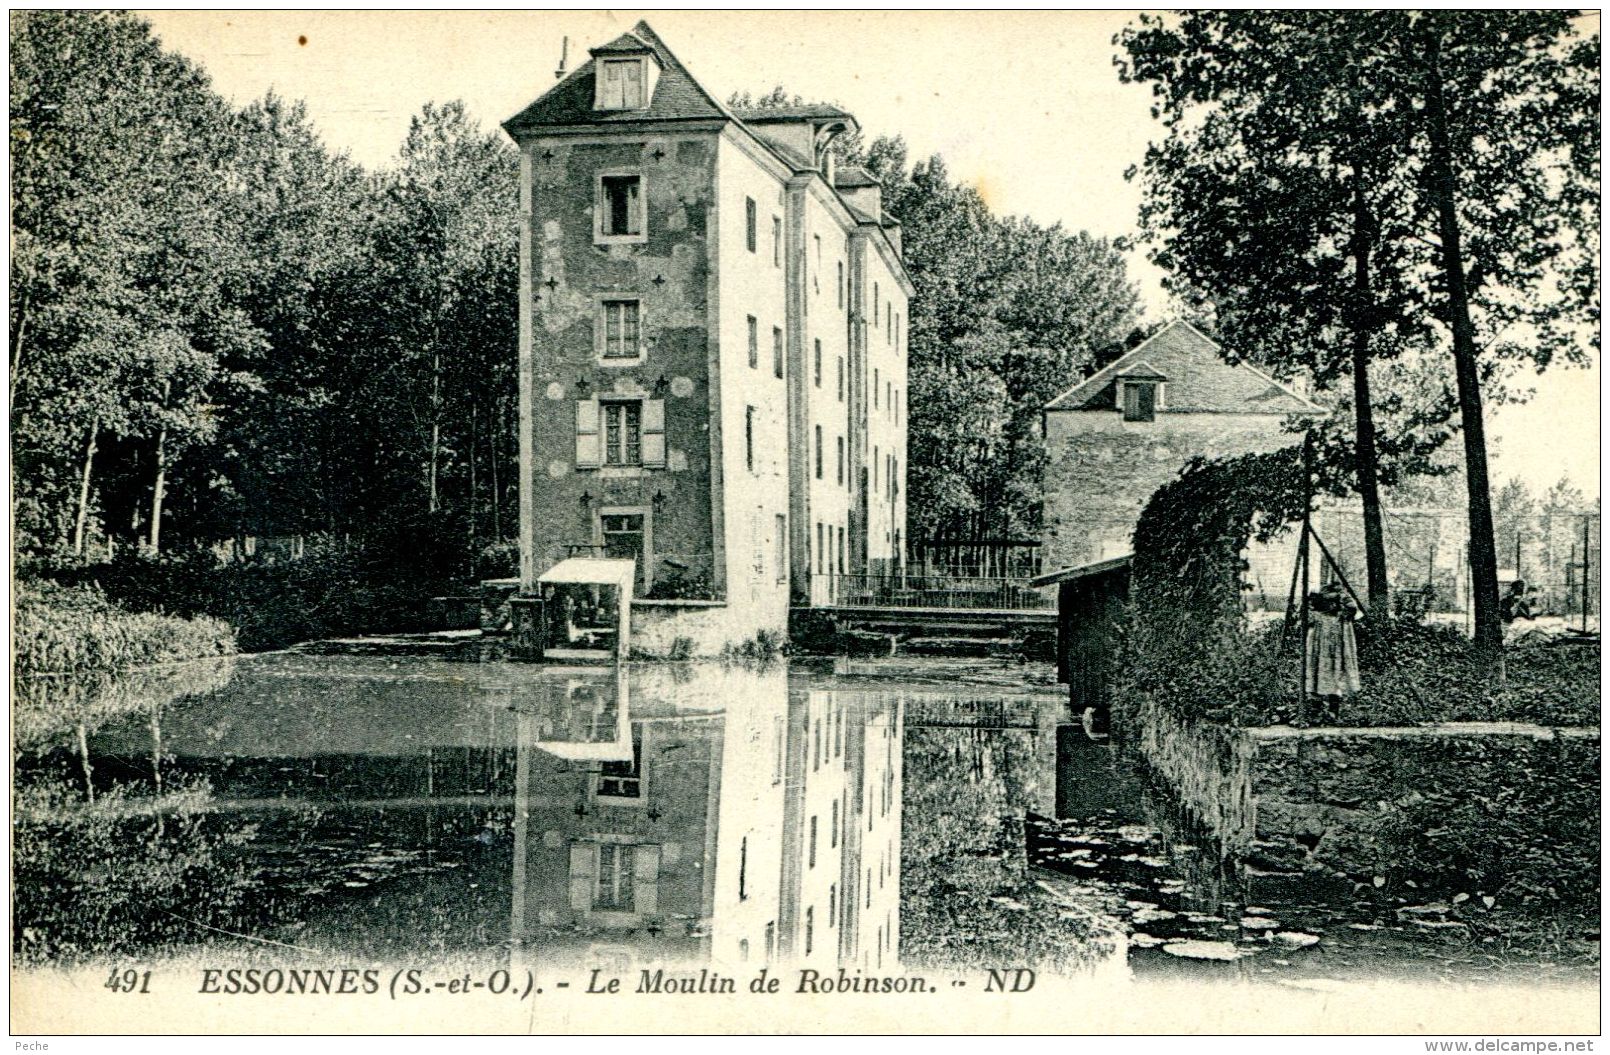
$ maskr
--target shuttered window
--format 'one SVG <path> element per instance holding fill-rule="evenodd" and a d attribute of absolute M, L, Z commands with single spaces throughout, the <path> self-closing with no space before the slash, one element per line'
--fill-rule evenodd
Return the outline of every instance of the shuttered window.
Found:
<path fill-rule="evenodd" d="M 784 345 L 783 332 L 781 328 L 773 327 L 773 359 L 774 375 L 778 378 L 784 377 Z"/>
<path fill-rule="evenodd" d="M 602 85 L 599 96 L 601 109 L 640 109 L 644 107 L 644 74 L 643 61 L 638 59 L 606 60 L 602 63 Z"/>
<path fill-rule="evenodd" d="M 576 402 L 576 464 L 578 468 L 596 468 L 601 465 L 662 467 L 666 464 L 665 413 L 664 400 L 585 400 Z"/>

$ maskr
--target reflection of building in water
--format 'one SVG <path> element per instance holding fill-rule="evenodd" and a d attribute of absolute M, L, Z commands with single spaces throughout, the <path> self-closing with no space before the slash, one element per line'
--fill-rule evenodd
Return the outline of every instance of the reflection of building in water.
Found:
<path fill-rule="evenodd" d="M 638 666 L 619 678 L 606 671 L 578 671 L 562 682 L 537 682 L 521 709 L 515 860 L 514 935 L 538 953 L 620 966 L 636 961 L 711 960 L 722 966 L 793 961 L 874 965 L 897 963 L 901 752 L 898 705 L 849 694 L 788 689 L 786 672 L 699 665 L 691 668 Z"/>

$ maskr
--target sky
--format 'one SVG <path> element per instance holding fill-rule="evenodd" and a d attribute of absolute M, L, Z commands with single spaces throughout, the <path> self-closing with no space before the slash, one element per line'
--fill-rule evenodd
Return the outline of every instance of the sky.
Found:
<path fill-rule="evenodd" d="M 567 36 L 570 70 L 586 59 L 586 49 L 604 43 L 645 17 L 701 83 L 723 101 L 734 91 L 763 92 L 778 84 L 809 100 L 836 102 L 855 114 L 867 135 L 900 134 L 915 160 L 941 154 L 953 178 L 975 185 L 995 210 L 1109 238 L 1134 235 L 1141 191 L 1123 177 L 1161 130 L 1149 115 L 1149 88 L 1119 82 L 1112 38 L 1135 17 L 1127 12 L 823 12 L 347 11 L 142 12 L 166 45 L 202 65 L 224 96 L 241 105 L 269 91 L 304 101 L 327 143 L 368 167 L 391 161 L 413 116 L 426 102 L 458 99 L 489 128 L 514 114 L 552 85 Z M 1601 374 L 1597 360 L 1590 369 L 1555 369 L 1525 383 L 1537 393 L 1526 405 L 1498 407 L 1489 416 L 1494 482 L 1521 475 L 1538 494 L 1564 475 L 1591 495 L 1598 494 Z M 1170 315 L 1159 273 L 1138 249 L 1129 255 L 1130 272 L 1154 321 Z"/>

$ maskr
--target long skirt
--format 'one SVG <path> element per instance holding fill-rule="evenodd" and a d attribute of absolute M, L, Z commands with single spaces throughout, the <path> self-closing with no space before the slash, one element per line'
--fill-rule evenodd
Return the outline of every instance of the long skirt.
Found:
<path fill-rule="evenodd" d="M 1321 696 L 1351 696 L 1360 691 L 1360 684 L 1356 642 L 1352 622 L 1328 613 L 1313 613 L 1307 640 L 1308 662 L 1308 693 Z"/>

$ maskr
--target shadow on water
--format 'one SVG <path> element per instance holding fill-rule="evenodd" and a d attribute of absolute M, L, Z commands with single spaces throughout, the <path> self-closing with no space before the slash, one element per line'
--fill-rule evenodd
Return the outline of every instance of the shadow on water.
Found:
<path fill-rule="evenodd" d="M 1272 900 L 1241 865 L 1225 862 L 1130 759 L 1066 724 L 1060 699 L 991 686 L 859 680 L 775 664 L 657 664 L 569 668 L 482 661 L 500 646 L 468 635 L 333 642 L 240 660 L 203 678 L 37 687 L 32 706 L 54 718 L 18 748 L 14 956 L 24 962 L 81 962 L 134 952 L 315 960 L 533 956 L 550 965 L 698 964 L 720 969 L 783 963 L 865 973 L 1020 965 L 1067 974 L 1098 969 L 1197 973 L 1337 969 L 1349 955 L 1374 966 L 1434 958 L 1423 935 L 1406 933 L 1331 892 L 1308 906 L 1305 889 Z"/>

